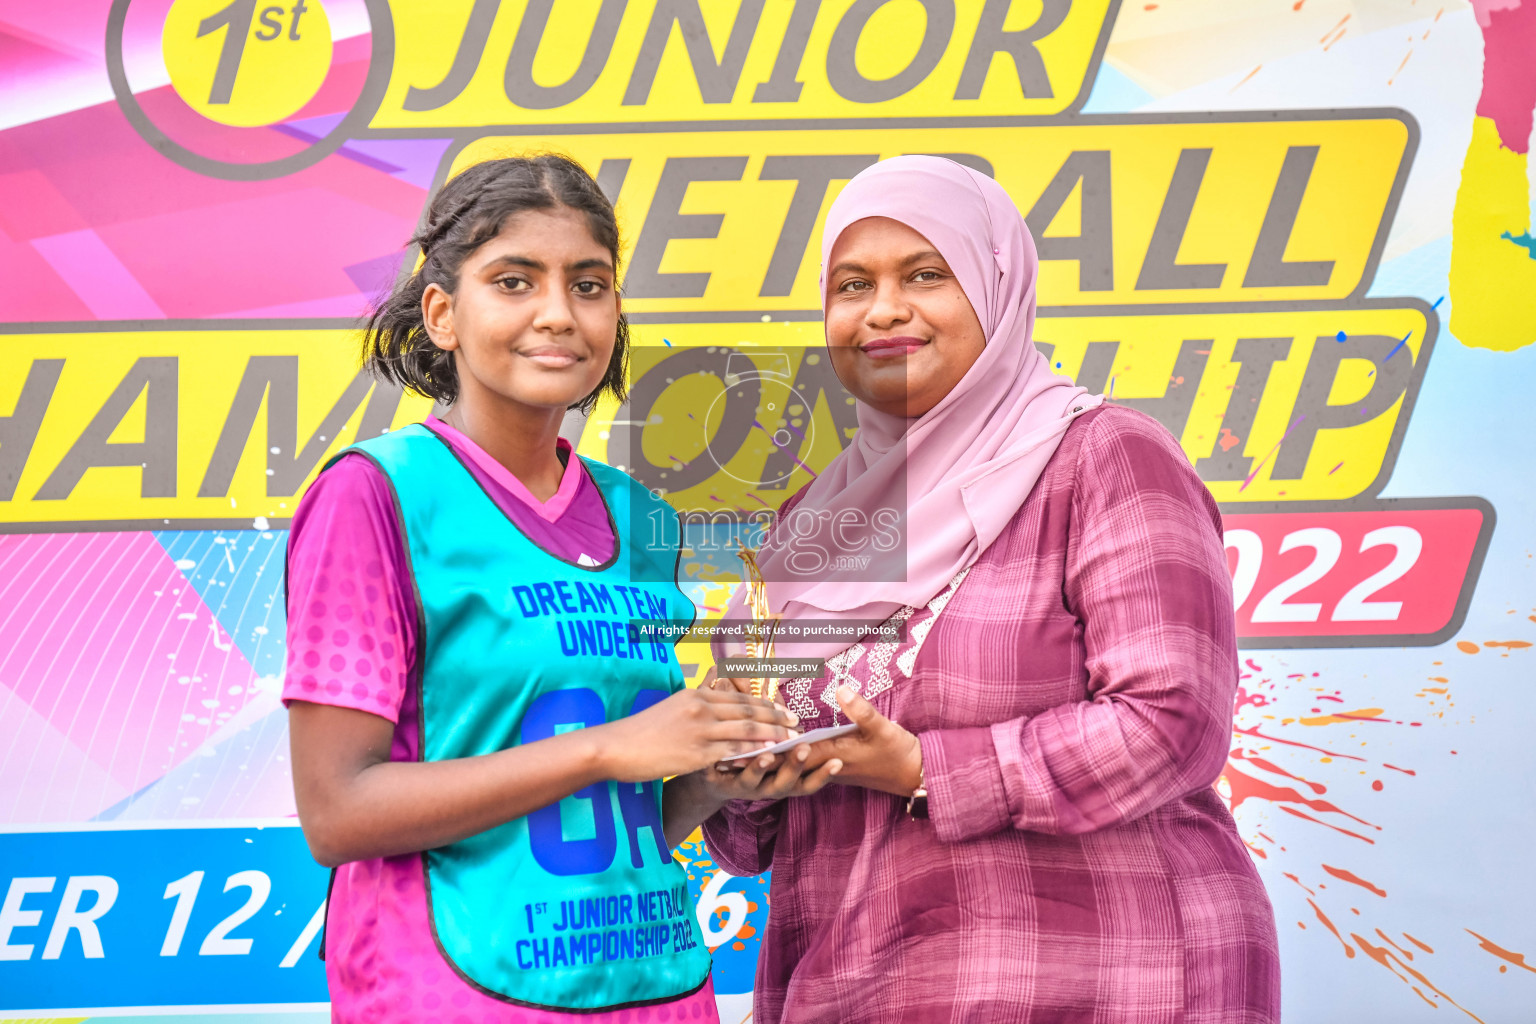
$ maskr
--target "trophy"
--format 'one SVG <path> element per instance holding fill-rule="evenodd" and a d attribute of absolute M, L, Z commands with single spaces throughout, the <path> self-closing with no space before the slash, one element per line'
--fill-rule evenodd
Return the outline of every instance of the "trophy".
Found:
<path fill-rule="evenodd" d="M 744 584 L 746 588 L 746 604 L 752 614 L 752 622 L 747 626 L 745 647 L 748 657 L 755 659 L 771 658 L 773 654 L 773 623 L 776 617 L 772 615 L 767 602 L 765 583 L 756 559 L 756 551 L 738 543 L 738 556 L 744 565 Z M 777 700 L 778 678 L 755 677 L 750 680 L 752 695 Z"/>

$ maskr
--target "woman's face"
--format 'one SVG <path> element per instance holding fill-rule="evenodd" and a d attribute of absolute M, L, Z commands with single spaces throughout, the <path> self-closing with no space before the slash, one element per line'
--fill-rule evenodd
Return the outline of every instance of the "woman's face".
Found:
<path fill-rule="evenodd" d="M 433 342 L 454 354 L 460 389 L 458 404 L 482 408 L 505 404 L 560 412 L 583 399 L 599 385 L 608 368 L 616 340 L 619 305 L 612 256 L 591 234 L 581 212 L 563 208 L 526 211 L 508 219 L 499 234 L 469 255 L 460 268 L 457 290 L 451 297 L 433 284 L 423 297 L 424 316 Z"/>
<path fill-rule="evenodd" d="M 855 398 L 884 413 L 911 418 L 925 414 L 953 389 L 983 351 L 985 338 L 981 324 L 950 267 L 926 238 L 906 225 L 887 218 L 867 218 L 844 229 L 829 258 L 826 332 L 832 364 L 842 383 Z"/>

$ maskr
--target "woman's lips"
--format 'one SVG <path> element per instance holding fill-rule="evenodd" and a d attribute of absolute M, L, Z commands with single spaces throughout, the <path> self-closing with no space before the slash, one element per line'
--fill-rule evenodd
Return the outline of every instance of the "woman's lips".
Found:
<path fill-rule="evenodd" d="M 542 366 L 550 368 L 565 368 L 573 365 L 579 361 L 577 356 L 570 351 L 554 347 L 544 347 L 537 349 L 520 353 L 524 357 Z"/>
<path fill-rule="evenodd" d="M 908 336 L 897 336 L 874 339 L 863 343 L 858 347 L 871 358 L 884 359 L 905 356 L 928 344 L 924 339 Z"/>

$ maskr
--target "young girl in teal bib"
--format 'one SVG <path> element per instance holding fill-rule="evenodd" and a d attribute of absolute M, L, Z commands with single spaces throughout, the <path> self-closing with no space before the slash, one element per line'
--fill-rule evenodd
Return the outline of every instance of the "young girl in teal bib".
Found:
<path fill-rule="evenodd" d="M 329 463 L 294 514 L 288 556 L 288 701 L 298 812 L 313 854 L 335 868 L 324 946 L 335 1020 L 480 1021 L 629 1020 L 629 1007 L 655 1007 L 655 1019 L 716 1019 L 709 970 L 684 872 L 670 850 L 728 798 L 814 791 L 837 771 L 835 761 L 803 775 L 803 753 L 784 765 L 766 756 L 738 774 L 712 768 L 720 760 L 790 736 L 795 717 L 780 707 L 728 689 L 687 689 L 671 645 L 641 638 L 632 619 L 694 619 L 694 610 L 677 586 L 678 523 L 670 507 L 620 471 L 577 456 L 557 434 L 568 408 L 590 409 L 604 390 L 622 399 L 628 335 L 617 292 L 619 238 L 612 208 L 582 167 L 556 155 L 479 163 L 450 181 L 434 200 L 418 238 L 424 261 L 371 318 L 365 358 L 381 377 L 435 399 L 445 415 L 355 445 Z"/>

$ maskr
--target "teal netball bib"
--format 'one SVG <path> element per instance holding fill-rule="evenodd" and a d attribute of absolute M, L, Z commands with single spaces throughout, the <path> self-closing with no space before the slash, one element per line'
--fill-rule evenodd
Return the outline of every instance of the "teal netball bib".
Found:
<path fill-rule="evenodd" d="M 695 610 L 676 585 L 679 525 L 672 509 L 627 475 L 594 461 L 586 464 L 607 506 L 616 539 L 615 555 L 602 565 L 580 566 L 556 557 L 533 544 L 500 510 L 445 443 L 419 424 L 356 444 L 393 483 L 422 614 L 419 664 L 422 760 L 442 760 L 490 753 L 635 714 L 685 686 L 670 642 L 644 639 L 632 619 L 693 619 Z M 590 1011 L 668 1001 L 698 990 L 708 978 L 712 961 L 698 934 L 684 868 L 672 858 L 663 833 L 660 780 L 641 784 L 598 782 L 545 809 L 424 855 L 433 936 L 447 961 L 472 985 L 507 1002 L 560 1010 Z"/>

